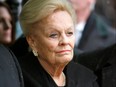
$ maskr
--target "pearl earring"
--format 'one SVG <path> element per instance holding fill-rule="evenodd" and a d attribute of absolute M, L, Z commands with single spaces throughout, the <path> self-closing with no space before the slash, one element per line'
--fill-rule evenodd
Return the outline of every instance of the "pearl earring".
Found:
<path fill-rule="evenodd" d="M 32 51 L 34 55 L 34 56 L 38 56 L 38 53 L 36 51 L 32 50 Z"/>

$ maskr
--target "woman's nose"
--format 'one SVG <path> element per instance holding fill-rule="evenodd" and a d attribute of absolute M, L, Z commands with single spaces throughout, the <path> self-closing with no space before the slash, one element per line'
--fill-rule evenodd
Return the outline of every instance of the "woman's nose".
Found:
<path fill-rule="evenodd" d="M 4 26 L 3 24 L 4 30 L 12 29 L 11 28 L 12 26 L 10 21 L 4 21 Z"/>
<path fill-rule="evenodd" d="M 64 35 L 61 37 L 59 44 L 60 42 L 60 45 L 67 45 L 69 43 L 69 39 L 68 36 Z"/>

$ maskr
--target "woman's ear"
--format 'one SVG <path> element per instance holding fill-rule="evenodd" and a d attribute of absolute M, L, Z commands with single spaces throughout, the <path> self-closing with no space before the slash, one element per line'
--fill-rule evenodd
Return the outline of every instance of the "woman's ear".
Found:
<path fill-rule="evenodd" d="M 29 36 L 26 36 L 26 39 L 28 43 L 32 50 L 33 49 L 36 47 L 34 45 L 34 41 L 31 35 L 27 35 Z"/>
<path fill-rule="evenodd" d="M 37 52 L 34 42 L 35 44 L 33 37 L 31 36 L 26 36 L 26 39 L 29 45 L 32 50 L 33 54 L 36 56 L 38 56 L 38 52 Z"/>

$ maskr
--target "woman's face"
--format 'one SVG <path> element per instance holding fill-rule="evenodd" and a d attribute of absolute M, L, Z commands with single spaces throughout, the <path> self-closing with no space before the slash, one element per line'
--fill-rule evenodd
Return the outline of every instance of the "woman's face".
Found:
<path fill-rule="evenodd" d="M 8 44 L 12 41 L 11 34 L 12 30 L 12 26 L 11 22 L 12 20 L 10 15 L 8 11 L 5 7 L 0 7 L 0 43 L 4 44 Z"/>
<path fill-rule="evenodd" d="M 35 35 L 32 35 L 33 41 L 32 41 L 34 45 L 34 49 L 36 49 L 39 55 L 39 60 L 43 61 L 50 64 L 58 64 L 67 63 L 72 60 L 73 56 L 74 41 L 75 37 L 74 36 L 74 25 L 70 15 L 67 12 L 63 11 L 59 11 L 54 13 L 45 20 L 42 22 L 40 23 L 42 24 L 37 23 L 35 24 L 35 28 L 36 28 L 34 32 L 32 33 Z"/>

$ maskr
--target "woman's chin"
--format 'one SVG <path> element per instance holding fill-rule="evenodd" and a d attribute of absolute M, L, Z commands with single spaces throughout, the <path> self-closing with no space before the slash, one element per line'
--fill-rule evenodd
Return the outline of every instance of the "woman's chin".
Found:
<path fill-rule="evenodd" d="M 62 63 L 69 63 L 72 59 L 72 57 L 66 57 L 64 58 L 63 58 L 59 61 Z"/>

